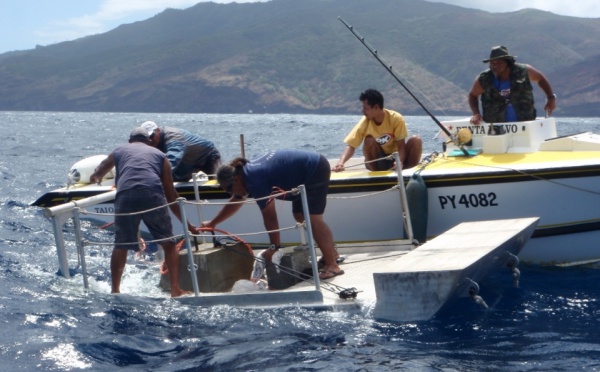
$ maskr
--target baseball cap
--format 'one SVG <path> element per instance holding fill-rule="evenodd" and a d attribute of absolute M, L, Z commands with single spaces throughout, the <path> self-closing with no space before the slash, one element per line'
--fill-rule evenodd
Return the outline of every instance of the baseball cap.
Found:
<path fill-rule="evenodd" d="M 144 128 L 140 127 L 135 127 L 130 134 L 129 141 L 132 142 L 138 141 L 147 142 L 149 141 L 149 135 L 147 131 Z"/>
<path fill-rule="evenodd" d="M 143 123 L 142 123 L 140 127 L 146 130 L 147 134 L 150 136 L 158 127 L 156 123 L 152 121 L 147 121 Z"/>

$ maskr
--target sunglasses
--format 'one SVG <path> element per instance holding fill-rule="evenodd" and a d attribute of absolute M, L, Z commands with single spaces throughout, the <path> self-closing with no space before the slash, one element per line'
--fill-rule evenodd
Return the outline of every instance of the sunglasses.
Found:
<path fill-rule="evenodd" d="M 156 131 L 155 130 L 149 135 L 149 139 L 151 139 L 152 140 L 155 135 Z"/>

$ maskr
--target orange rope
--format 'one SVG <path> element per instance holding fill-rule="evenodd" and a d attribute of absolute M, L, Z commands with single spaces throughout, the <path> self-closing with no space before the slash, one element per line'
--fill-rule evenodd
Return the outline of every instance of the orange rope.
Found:
<path fill-rule="evenodd" d="M 114 220 L 113 222 L 106 223 L 106 224 L 99 227 L 100 229 L 104 229 L 109 227 L 110 226 L 114 224 Z"/>

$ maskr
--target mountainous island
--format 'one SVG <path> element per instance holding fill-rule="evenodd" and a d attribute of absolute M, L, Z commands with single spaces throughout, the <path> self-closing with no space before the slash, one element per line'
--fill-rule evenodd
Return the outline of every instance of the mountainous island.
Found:
<path fill-rule="evenodd" d="M 568 17 L 531 9 L 507 13 L 493 13 L 420 0 L 273 0 L 268 2 L 216 4 L 204 2 L 183 10 L 170 9 L 144 21 L 123 25 L 105 33 L 33 49 L 0 54 L 0 110 L 15 111 L 185 112 L 190 113 L 282 113 L 354 114 L 360 112 L 359 93 L 367 88 L 377 88 L 385 95 L 386 106 L 408 115 L 423 115 L 423 109 L 337 18 L 342 18 L 352 26 L 399 76 L 412 93 L 431 111 L 438 115 L 468 115 L 467 94 L 477 74 L 488 66 L 481 61 L 488 57 L 491 46 L 506 45 L 518 61 L 535 66 L 548 77 L 558 97 L 557 116 L 600 116 L 600 19 Z M 542 112 L 545 99 L 540 89 L 535 85 L 538 114 Z"/>

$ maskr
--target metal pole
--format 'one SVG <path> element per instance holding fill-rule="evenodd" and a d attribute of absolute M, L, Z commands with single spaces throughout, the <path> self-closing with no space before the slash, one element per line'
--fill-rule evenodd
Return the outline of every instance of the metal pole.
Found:
<path fill-rule="evenodd" d="M 78 254 L 81 264 L 83 279 L 84 287 L 86 290 L 89 289 L 89 284 L 87 274 L 87 268 L 85 258 L 85 254 L 83 242 L 83 238 L 81 232 L 81 226 L 79 214 L 79 209 L 77 208 L 74 212 L 74 217 L 73 217 L 75 232 L 76 243 Z"/>
<path fill-rule="evenodd" d="M 309 250 L 311 258 L 312 264 L 313 276 L 313 280 L 315 284 L 315 288 L 318 292 L 320 289 L 320 281 L 318 273 L 318 263 L 316 257 L 313 235 L 312 234 L 312 229 L 310 221 L 310 217 L 307 200 L 305 186 L 303 185 L 298 186 L 300 191 L 305 222 L 306 228 L 307 237 L 309 245 Z"/>
<path fill-rule="evenodd" d="M 245 152 L 244 135 L 242 134 L 240 134 L 240 144 L 241 150 L 240 148 L 241 157 L 245 158 Z"/>
<path fill-rule="evenodd" d="M 400 193 L 402 207 L 404 218 L 405 226 L 408 238 L 413 243 L 414 238 L 412 226 L 406 193 L 405 186 L 403 181 L 402 170 L 402 164 L 398 152 L 395 152 L 392 154 L 395 160 L 398 180 L 398 184 Z"/>
<path fill-rule="evenodd" d="M 68 219 L 68 216 L 64 214 L 57 214 L 52 216 L 52 224 L 55 240 L 56 245 L 58 262 L 59 266 L 59 272 L 64 278 L 70 279 L 71 277 L 68 264 L 68 261 L 65 244 L 62 227 L 64 224 L 66 219 Z M 67 212 L 70 216 L 73 214 L 71 210 Z"/>
<path fill-rule="evenodd" d="M 188 264 L 188 269 L 190 273 L 195 296 L 198 297 L 199 295 L 199 290 L 196 271 L 197 267 L 194 261 L 190 239 L 190 235 L 187 226 L 187 220 L 185 212 L 184 203 L 185 199 L 181 197 L 177 199 L 179 205 L 181 216 L 181 220 L 184 232 L 187 250 Z"/>
<path fill-rule="evenodd" d="M 199 226 L 203 221 L 203 217 L 201 208 L 200 199 L 199 189 L 197 181 L 197 175 L 198 174 L 194 173 L 193 178 L 193 182 L 194 188 L 195 198 L 197 205 L 197 209 L 199 220 Z M 206 243 L 206 238 L 204 234 L 202 237 L 202 243 Z"/>

